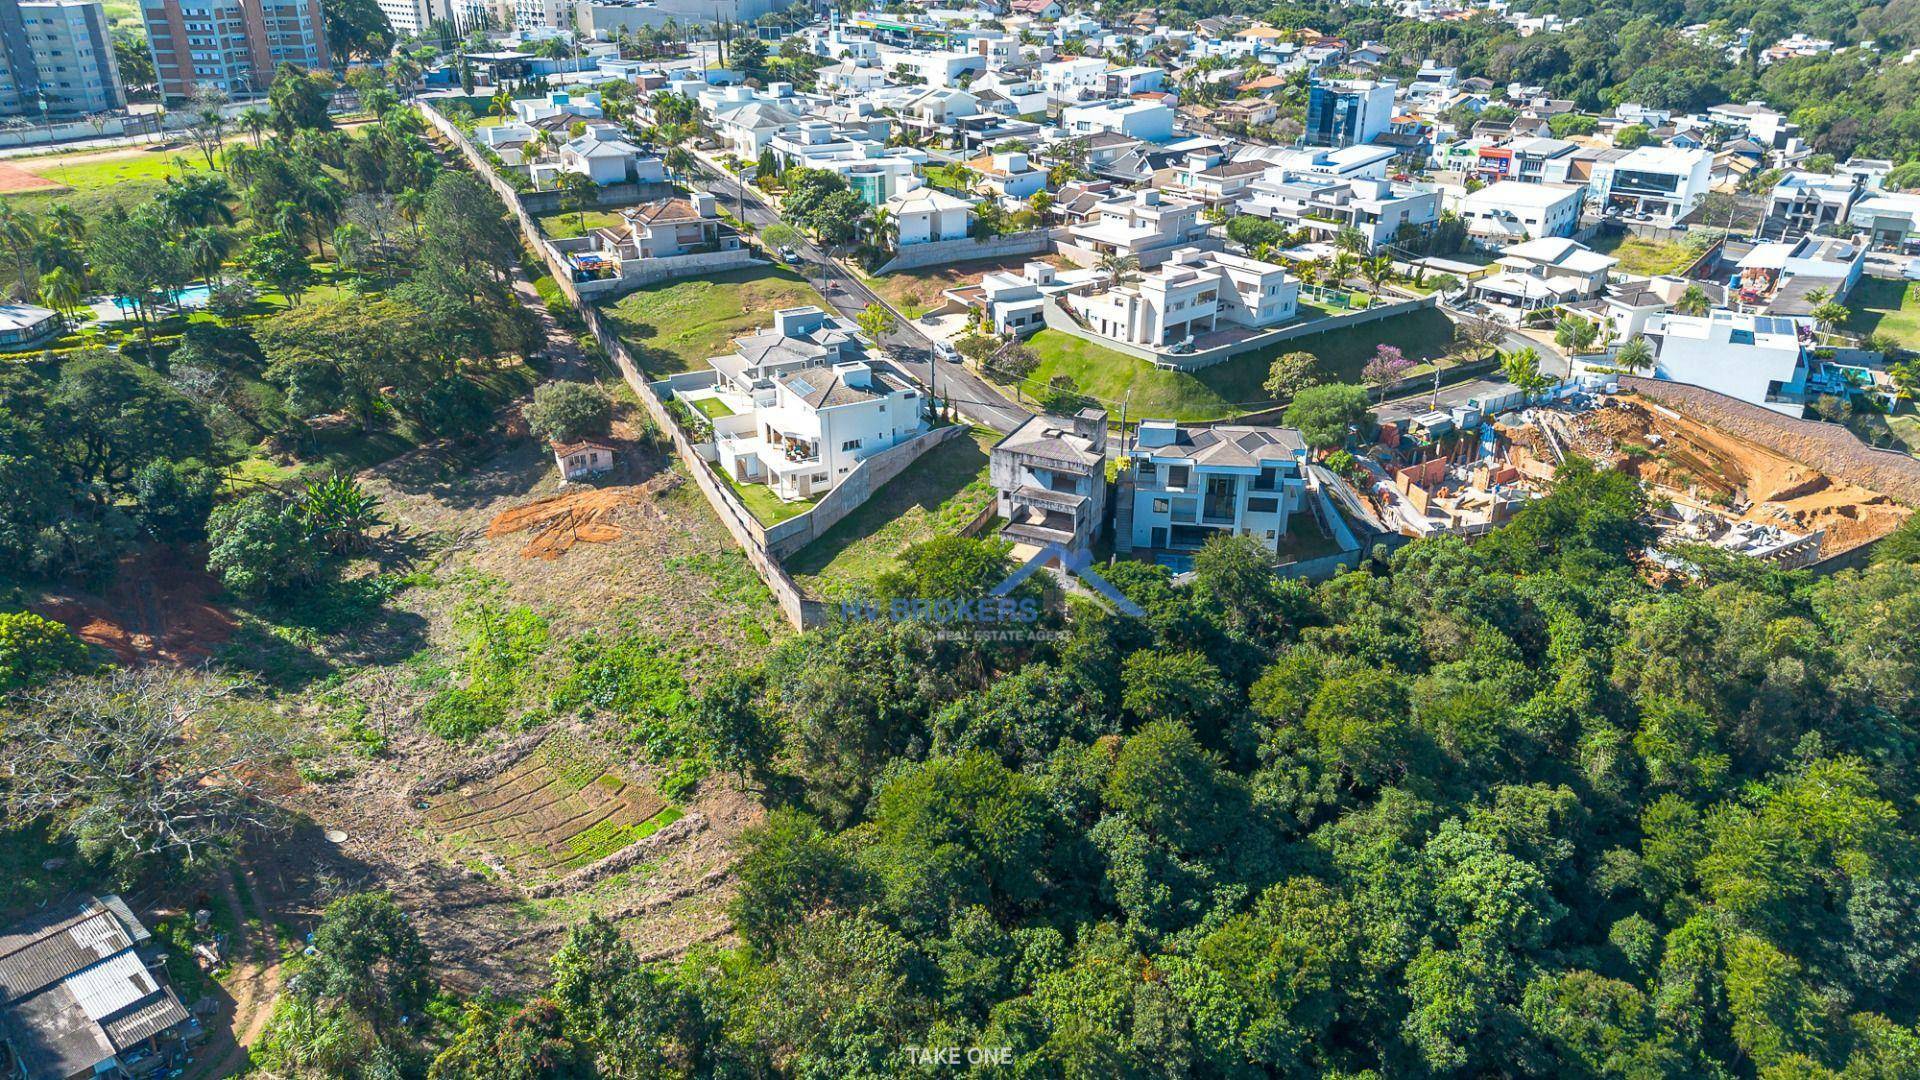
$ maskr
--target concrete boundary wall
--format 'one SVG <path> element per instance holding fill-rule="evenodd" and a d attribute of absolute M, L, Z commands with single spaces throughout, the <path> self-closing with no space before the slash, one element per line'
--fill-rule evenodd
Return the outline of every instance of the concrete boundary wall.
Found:
<path fill-rule="evenodd" d="M 820 602 L 807 599 L 767 546 L 766 529 L 712 471 L 643 376 L 627 349 L 581 298 L 563 262 L 546 243 L 536 220 L 527 212 L 513 188 L 493 172 L 484 158 L 456 126 L 425 101 L 418 104 L 428 123 L 462 153 L 476 174 L 492 187 L 516 221 L 529 248 L 539 254 L 589 330 L 629 386 L 656 427 L 667 434 L 687 471 L 772 594 L 788 622 L 799 631 L 824 622 L 826 610 Z"/>
<path fill-rule="evenodd" d="M 1034 229 L 1019 233 L 998 236 L 982 240 L 969 237 L 901 245 L 894 257 L 875 272 L 875 276 L 934 265 L 940 265 L 1029 254 L 1046 254 L 1052 251 L 1051 233 L 1045 229 Z"/>
<path fill-rule="evenodd" d="M 965 434 L 968 429 L 965 425 L 950 425 L 931 430 L 863 460 L 826 495 L 807 511 L 769 527 L 765 531 L 767 549 L 777 558 L 789 557 L 817 539 L 867 501 L 872 494 L 927 452 L 944 443 Z"/>

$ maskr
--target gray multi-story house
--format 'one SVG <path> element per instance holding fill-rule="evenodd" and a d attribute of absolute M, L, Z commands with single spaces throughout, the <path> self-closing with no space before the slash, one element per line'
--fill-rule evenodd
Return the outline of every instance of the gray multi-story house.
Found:
<path fill-rule="evenodd" d="M 106 17 L 100 3 L 89 0 L 0 0 L 0 117 L 23 116 L 34 121 L 69 119 L 124 108 L 126 99 Z"/>
<path fill-rule="evenodd" d="M 1308 448 L 1297 429 L 1232 425 L 1186 428 L 1170 420 L 1141 421 L 1128 461 L 1129 490 L 1117 510 L 1116 548 L 1120 550 L 1195 551 L 1216 535 L 1250 536 L 1275 551 L 1287 532 L 1290 517 L 1304 506 L 1307 495 L 1306 467 Z"/>
<path fill-rule="evenodd" d="M 1088 551 L 1100 531 L 1106 504 L 1107 413 L 1089 407 L 1069 418 L 1044 414 L 1033 416 L 991 448 L 989 476 L 998 493 L 999 513 L 1006 521 L 1000 536 L 1016 543 L 1042 547 L 1056 543 L 1075 553 Z"/>

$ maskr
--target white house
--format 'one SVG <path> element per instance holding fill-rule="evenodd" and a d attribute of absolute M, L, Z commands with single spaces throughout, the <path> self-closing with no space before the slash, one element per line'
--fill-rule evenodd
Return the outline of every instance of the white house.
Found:
<path fill-rule="evenodd" d="M 982 156 L 966 163 L 978 178 L 977 183 L 997 196 L 1012 199 L 1025 199 L 1046 187 L 1047 172 L 1035 166 L 1025 152 L 1002 152 Z"/>
<path fill-rule="evenodd" d="M 1276 551 L 1293 514 L 1305 505 L 1307 446 L 1296 429 L 1234 425 L 1183 427 L 1170 420 L 1141 421 L 1126 465 L 1132 493 L 1119 512 L 1125 530 L 1116 534 L 1116 546 L 1129 551 L 1194 551 L 1216 536 L 1249 536 Z"/>
<path fill-rule="evenodd" d="M 1062 110 L 1061 126 L 1071 138 L 1104 131 L 1111 132 L 1155 143 L 1169 142 L 1173 137 L 1174 110 L 1164 102 L 1120 100 L 1069 106 Z"/>
<path fill-rule="evenodd" d="M 556 442 L 550 446 L 564 481 L 573 481 L 585 476 L 607 472 L 614 467 L 615 449 L 604 441 L 589 438 L 566 443 Z"/>
<path fill-rule="evenodd" d="M 624 139 L 610 137 L 591 131 L 565 143 L 557 153 L 557 167 L 548 162 L 535 163 L 531 168 L 535 182 L 540 183 L 548 173 L 571 172 L 585 175 L 596 184 L 605 185 L 629 182 L 657 182 L 665 179 L 664 165 L 659 158 L 648 154 Z"/>
<path fill-rule="evenodd" d="M 577 92 L 556 90 L 541 98 L 514 99 L 511 104 L 512 111 L 523 124 L 531 124 L 553 116 L 567 116 L 585 119 L 597 119 L 603 116 L 601 96 L 598 92 Z"/>
<path fill-rule="evenodd" d="M 1040 81 L 1049 97 L 1056 101 L 1070 103 L 1104 95 L 1107 60 L 1097 57 L 1076 57 L 1060 58 L 1040 66 Z"/>
<path fill-rule="evenodd" d="M 1643 333 L 1655 352 L 1654 373 L 1657 378 L 1696 385 L 1791 416 L 1802 416 L 1809 399 L 1810 352 L 1812 329 L 1807 320 L 1715 310 L 1706 316 L 1663 314 L 1650 319 Z"/>
<path fill-rule="evenodd" d="M 1504 180 L 1466 194 L 1460 201 L 1459 215 L 1466 222 L 1470 236 L 1485 243 L 1501 245 L 1545 237 L 1568 236 L 1577 228 L 1583 197 L 1582 188 Z"/>
<path fill-rule="evenodd" d="M 1298 285 L 1281 266 L 1241 256 L 1188 248 L 1174 252 L 1163 266 L 1133 282 L 1113 285 L 1101 292 L 1072 300 L 1072 307 L 1094 333 L 1158 350 L 1215 330 L 1222 321 L 1255 328 L 1272 327 L 1292 319 L 1297 312 Z"/>
<path fill-rule="evenodd" d="M 808 367 L 775 376 L 772 402 L 748 412 L 713 420 L 718 466 L 735 481 L 765 483 L 780 499 L 791 500 L 816 498 L 835 488 L 863 460 L 925 432 L 919 393 L 901 378 L 861 361 L 846 361 L 827 367 Z"/>
<path fill-rule="evenodd" d="M 883 204 L 892 215 L 897 227 L 896 248 L 919 243 L 963 238 L 969 235 L 973 202 L 924 185 L 896 193 Z"/>
<path fill-rule="evenodd" d="M 1144 265 L 1157 261 L 1170 251 L 1198 239 L 1206 228 L 1200 220 L 1201 205 L 1197 200 L 1176 196 L 1165 196 L 1158 190 L 1149 189 L 1125 194 L 1099 202 L 1084 222 L 1070 227 L 1074 243 L 1098 253 L 1134 257 Z"/>
<path fill-rule="evenodd" d="M 1692 210 L 1710 190 L 1713 154 L 1706 149 L 1642 146 L 1614 160 L 1602 159 L 1595 164 L 1590 186 L 1602 208 L 1631 217 L 1640 217 L 1669 226 Z"/>
<path fill-rule="evenodd" d="M 1297 174 L 1282 168 L 1272 168 L 1248 185 L 1238 204 L 1242 212 L 1305 227 L 1326 239 L 1349 227 L 1361 232 L 1371 252 L 1392 241 L 1405 228 L 1424 235 L 1439 219 L 1441 198 L 1437 190 L 1427 186 L 1379 179 L 1347 179 L 1313 173 Z"/>
<path fill-rule="evenodd" d="M 1908 251 L 1920 240 L 1920 193 L 1880 191 L 1858 201 L 1849 213 L 1848 222 L 1854 228 L 1867 232 L 1872 246 L 1877 250 Z"/>
<path fill-rule="evenodd" d="M 0 346 L 16 346 L 25 345 L 51 335 L 59 326 L 59 314 L 52 309 L 23 303 L 0 303 Z"/>

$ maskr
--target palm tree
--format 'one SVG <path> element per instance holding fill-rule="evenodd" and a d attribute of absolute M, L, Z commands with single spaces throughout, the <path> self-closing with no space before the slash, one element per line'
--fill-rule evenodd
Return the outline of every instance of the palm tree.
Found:
<path fill-rule="evenodd" d="M 423 190 L 416 188 L 407 188 L 394 197 L 395 209 L 409 224 L 417 234 L 419 229 L 419 223 L 426 207 L 427 197 Z"/>
<path fill-rule="evenodd" d="M 1393 271 L 1391 258 L 1385 254 L 1364 259 L 1360 264 L 1360 272 L 1373 290 L 1377 292 L 1385 281 L 1392 277 Z"/>
<path fill-rule="evenodd" d="M 490 101 L 490 111 L 504 121 L 511 111 L 512 103 L 512 95 L 508 89 L 501 87 L 495 92 Z"/>
<path fill-rule="evenodd" d="M 189 231 L 183 239 L 183 247 L 194 266 L 202 272 L 202 276 L 210 288 L 218 286 L 222 268 L 233 247 L 233 236 L 227 230 L 210 225 L 195 228 Z"/>
<path fill-rule="evenodd" d="M 1097 268 L 1107 273 L 1112 284 L 1119 285 L 1132 279 L 1139 267 L 1138 257 L 1131 255 L 1122 255 L 1117 252 L 1110 252 L 1099 257 L 1096 263 Z"/>
<path fill-rule="evenodd" d="M 72 206 L 64 203 L 55 206 L 48 212 L 47 219 L 50 232 L 76 244 L 84 242 L 87 236 L 87 224 L 85 216 Z"/>
<path fill-rule="evenodd" d="M 14 262 L 19 278 L 20 294 L 23 299 L 34 294 L 29 279 L 31 256 L 38 240 L 38 224 L 32 216 L 5 202 L 0 202 L 0 242 Z"/>
<path fill-rule="evenodd" d="M 1652 348 L 1643 336 L 1635 335 L 1621 346 L 1614 356 L 1614 365 L 1632 371 L 1637 371 L 1651 368 L 1654 361 L 1654 354 Z"/>
<path fill-rule="evenodd" d="M 1702 316 L 1711 308 L 1711 303 L 1705 291 L 1699 285 L 1690 285 L 1685 291 L 1676 306 L 1680 313 L 1691 316 Z"/>
<path fill-rule="evenodd" d="M 887 250 L 892 250 L 899 234 L 899 225 L 896 215 L 883 206 L 874 208 L 869 218 L 869 226 L 877 246 Z"/>
<path fill-rule="evenodd" d="M 62 267 L 57 266 L 40 275 L 39 286 L 40 296 L 43 301 L 60 313 L 63 322 L 72 325 L 72 312 L 80 306 L 84 291 L 80 276 Z"/>
<path fill-rule="evenodd" d="M 1814 287 L 1807 290 L 1805 294 L 1805 299 L 1810 308 L 1817 308 L 1823 304 L 1832 297 L 1832 290 L 1825 287 Z"/>
<path fill-rule="evenodd" d="M 262 143 L 265 132 L 271 128 L 271 118 L 267 111 L 258 107 L 249 107 L 241 112 L 236 118 L 236 125 L 250 137 L 255 147 L 259 147 Z"/>

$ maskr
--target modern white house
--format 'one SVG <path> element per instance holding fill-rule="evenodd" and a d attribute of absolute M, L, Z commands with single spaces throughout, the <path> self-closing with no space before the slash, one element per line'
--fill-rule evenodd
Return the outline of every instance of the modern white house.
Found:
<path fill-rule="evenodd" d="M 1705 149 L 1685 149 L 1661 146 L 1642 146 L 1614 160 L 1600 159 L 1594 167 L 1590 186 L 1601 208 L 1630 217 L 1638 217 L 1669 226 L 1690 212 L 1710 190 L 1714 154 Z"/>
<path fill-rule="evenodd" d="M 1040 81 L 1049 97 L 1058 102 L 1074 103 L 1105 94 L 1105 73 L 1109 63 L 1102 57 L 1066 57 L 1040 65 Z"/>
<path fill-rule="evenodd" d="M 863 361 L 844 361 L 828 367 L 809 367 L 774 376 L 772 401 L 751 411 L 713 420 L 717 464 L 733 481 L 763 483 L 784 501 L 816 498 L 835 488 L 863 460 L 921 434 L 927 429 L 919 393 L 906 381 Z"/>
<path fill-rule="evenodd" d="M 1124 194 L 1098 203 L 1084 222 L 1071 226 L 1070 231 L 1074 243 L 1102 255 L 1111 254 L 1136 258 L 1144 266 L 1157 263 L 1173 250 L 1197 240 L 1206 229 L 1200 219 L 1201 202 L 1190 198 L 1166 195 L 1157 190 L 1148 189 Z"/>
<path fill-rule="evenodd" d="M 772 403 L 775 378 L 802 369 L 832 366 L 865 358 L 865 347 L 851 323 L 816 306 L 802 306 L 774 311 L 772 325 L 762 331 L 733 338 L 734 351 L 728 355 L 709 358 L 707 362 L 718 374 L 713 390 L 736 413 Z"/>
<path fill-rule="evenodd" d="M 1087 136 L 1097 132 L 1112 132 L 1154 143 L 1169 142 L 1173 137 L 1174 110 L 1162 101 L 1138 101 L 1122 99 L 1118 100 L 1068 106 L 1062 110 L 1061 127 L 1071 137 Z"/>
<path fill-rule="evenodd" d="M 908 190 L 897 192 L 884 203 L 897 226 L 896 247 L 963 238 L 969 235 L 973 202 L 946 193 L 930 186 L 923 185 Z"/>
<path fill-rule="evenodd" d="M 978 185 L 996 196 L 1008 199 L 1023 200 L 1044 189 L 1047 181 L 1047 171 L 1037 166 L 1025 152 L 1000 152 L 981 156 L 968 162 L 968 166 L 976 175 Z"/>
<path fill-rule="evenodd" d="M 1459 215 L 1467 225 L 1470 236 L 1483 243 L 1499 246 L 1546 237 L 1569 236 L 1577 228 L 1583 197 L 1582 188 L 1504 180 L 1466 194 L 1459 202 Z"/>
<path fill-rule="evenodd" d="M 580 173 L 601 186 L 631 182 L 659 182 L 665 179 L 664 165 L 661 160 L 622 138 L 613 137 L 596 130 L 590 131 L 563 144 L 556 153 L 554 162 L 534 162 L 529 169 L 536 184 L 542 184 L 564 172 Z"/>
<path fill-rule="evenodd" d="M 1851 209 L 1847 220 L 1852 227 L 1867 233 L 1871 244 L 1877 250 L 1903 252 L 1912 250 L 1920 241 L 1920 193 L 1878 191 L 1860 199 Z"/>
<path fill-rule="evenodd" d="M 1667 313 L 1651 318 L 1643 333 L 1654 349 L 1654 377 L 1696 385 L 1791 416 L 1800 417 L 1811 398 L 1808 382 L 1811 371 L 1812 328 L 1807 320 L 1715 310 L 1703 317 Z"/>
<path fill-rule="evenodd" d="M 22 303 L 0 303 L 0 347 L 16 347 L 30 344 L 43 338 L 51 336 L 60 325 L 58 313 L 48 308 Z"/>
<path fill-rule="evenodd" d="M 1296 315 L 1299 286 L 1281 266 L 1241 256 L 1189 248 L 1177 251 L 1157 270 L 1144 274 L 1139 280 L 1116 285 L 1071 302 L 1073 310 L 1095 334 L 1151 348 L 1165 348 L 1215 330 L 1222 321 L 1252 328 L 1266 328 L 1284 323 Z"/>
<path fill-rule="evenodd" d="M 1107 498 L 1107 413 L 1089 408 L 1067 417 L 1044 414 L 1033 416 L 994 445 L 990 453 L 990 479 L 998 494 L 998 513 L 1008 523 L 1001 528 L 1002 539 L 1036 547 L 1057 543 L 1072 552 L 1088 552 L 1102 526 Z"/>
<path fill-rule="evenodd" d="M 598 119 L 604 117 L 601 95 L 596 91 L 581 92 L 556 90 L 543 97 L 513 100 L 511 107 L 516 117 L 524 124 L 532 124 L 543 119 L 558 116 L 576 117 L 582 119 Z"/>
<path fill-rule="evenodd" d="M 1142 420 L 1125 468 L 1130 487 L 1119 516 L 1125 530 L 1116 534 L 1116 546 L 1126 551 L 1194 551 L 1216 536 L 1250 536 L 1275 551 L 1288 530 L 1290 517 L 1305 504 L 1307 448 L 1297 429 L 1232 425 L 1187 428 L 1169 420 Z"/>
<path fill-rule="evenodd" d="M 1438 190 L 1422 185 L 1378 179 L 1349 179 L 1311 173 L 1294 173 L 1282 168 L 1272 168 L 1249 185 L 1239 202 L 1240 211 L 1306 228 L 1326 239 L 1352 227 L 1365 237 L 1370 252 L 1394 240 L 1404 228 L 1424 235 L 1439 219 L 1441 200 Z"/>

